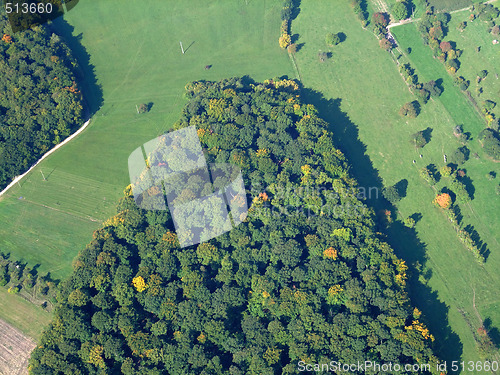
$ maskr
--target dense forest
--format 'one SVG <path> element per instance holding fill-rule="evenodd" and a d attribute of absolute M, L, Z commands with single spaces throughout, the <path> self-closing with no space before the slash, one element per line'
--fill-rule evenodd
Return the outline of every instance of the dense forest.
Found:
<path fill-rule="evenodd" d="M 250 209 L 245 220 L 231 231 L 204 243 L 180 248 L 169 211 L 143 210 L 137 206 L 130 185 L 117 205 L 117 214 L 104 223 L 75 261 L 73 275 L 61 285 L 55 316 L 29 361 L 32 375 L 64 374 L 225 374 L 296 374 L 299 362 L 312 363 L 375 361 L 379 363 L 434 363 L 438 360 L 432 353 L 432 337 L 417 309 L 411 308 L 407 293 L 407 266 L 375 232 L 374 215 L 358 197 L 360 190 L 351 175 L 344 155 L 334 146 L 328 124 L 318 117 L 315 107 L 301 102 L 300 90 L 294 81 L 279 78 L 259 84 L 246 79 L 231 79 L 218 82 L 194 82 L 186 86 L 189 101 L 174 129 L 196 126 L 208 163 L 233 163 L 242 169 Z M 194 196 L 201 187 L 193 179 L 183 191 L 184 196 Z"/>
<path fill-rule="evenodd" d="M 80 126 L 82 122 L 82 97 L 77 84 L 78 65 L 65 43 L 46 26 L 37 26 L 29 30 L 13 34 L 5 15 L 0 16 L 0 189 L 4 187 L 16 176 L 24 172 L 42 155 Z"/>

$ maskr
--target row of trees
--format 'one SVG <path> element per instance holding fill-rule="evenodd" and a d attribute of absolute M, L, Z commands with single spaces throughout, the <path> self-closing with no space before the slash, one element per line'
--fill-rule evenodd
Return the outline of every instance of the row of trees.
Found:
<path fill-rule="evenodd" d="M 363 28 L 365 28 L 369 23 L 368 19 L 369 15 L 367 11 L 367 1 L 365 0 L 351 0 L 351 8 L 352 6 L 354 12 L 361 23 Z"/>
<path fill-rule="evenodd" d="M 299 87 L 295 81 L 276 79 L 256 83 L 241 78 L 216 82 L 193 82 L 186 87 L 189 101 L 174 129 L 196 126 L 208 163 L 236 163 L 241 169 L 248 194 L 249 212 L 244 222 L 229 232 L 199 245 L 180 248 L 169 211 L 144 211 L 138 207 L 128 187 L 117 207 L 118 214 L 95 233 L 92 242 L 78 255 L 72 276 L 63 284 L 53 322 L 32 354 L 30 368 L 33 375 L 62 372 L 76 374 L 122 373 L 127 374 L 270 374 L 296 374 L 298 361 L 325 363 L 335 359 L 347 364 L 368 360 L 383 363 L 437 363 L 431 349 L 433 338 L 418 311 L 410 306 L 407 291 L 407 267 L 376 234 L 373 214 L 357 197 L 357 185 L 350 175 L 346 158 L 334 145 L 328 124 L 318 117 L 316 108 L 301 101 Z M 184 184 L 182 196 L 196 196 L 203 187 L 193 179 Z M 164 162 L 160 153 L 151 162 Z"/>
<path fill-rule="evenodd" d="M 281 25 L 279 43 L 280 47 L 284 49 L 291 46 L 292 42 L 290 33 L 291 27 L 291 23 L 292 19 L 296 17 L 296 13 L 298 10 L 295 4 L 295 0 L 283 0 L 283 4 L 281 12 L 281 17 L 282 23 Z"/>
<path fill-rule="evenodd" d="M 53 33 L 46 26 L 39 26 L 13 35 L 5 15 L 0 13 L 0 88 L 0 159 L 0 189 L 8 184 L 13 178 L 26 170 L 42 155 L 80 126 L 82 122 L 82 96 L 77 85 L 77 76 L 78 66 L 69 49 L 59 36 Z"/>
<path fill-rule="evenodd" d="M 23 263 L 10 260 L 6 254 L 0 253 L 0 286 L 7 287 L 9 293 L 17 294 L 22 291 L 38 301 L 45 307 L 47 304 L 56 302 L 57 289 L 58 281 L 51 278 L 49 274 L 42 275 L 38 274 L 37 270 L 29 267 Z"/>
<path fill-rule="evenodd" d="M 432 7 L 428 7 L 418 26 L 420 32 L 425 43 L 431 47 L 436 58 L 445 64 L 446 68 L 453 76 L 454 84 L 466 93 L 467 97 L 478 107 L 468 90 L 471 82 L 462 76 L 456 75 L 457 70 L 461 67 L 458 59 L 461 55 L 462 51 L 456 48 L 456 44 L 451 41 L 445 41 L 444 39 L 447 33 L 447 26 L 450 19 L 450 15 L 446 13 L 435 13 Z M 485 149 L 489 155 L 498 160 L 498 150 L 497 145 L 499 121 L 492 111 L 496 104 L 493 100 L 484 100 L 480 108 L 484 115 L 489 127 L 493 132 L 487 133 L 483 133 L 483 138 L 487 139 L 487 147 Z M 494 25 L 494 20 L 499 16 L 500 11 L 491 4 L 477 4 L 472 9 L 470 20 L 472 21 L 477 18 Z M 488 74 L 487 70 L 482 70 L 477 73 L 476 82 L 479 84 Z M 478 86 L 477 95 L 479 96 L 483 90 Z M 478 47 L 476 52 L 480 52 L 480 47 Z"/>

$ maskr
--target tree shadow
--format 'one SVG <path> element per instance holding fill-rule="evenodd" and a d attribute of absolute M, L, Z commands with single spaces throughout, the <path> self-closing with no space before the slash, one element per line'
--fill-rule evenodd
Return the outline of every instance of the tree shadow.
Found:
<path fill-rule="evenodd" d="M 299 14 L 301 9 L 300 10 L 301 0 L 292 0 L 294 6 L 293 7 L 291 16 L 290 20 L 292 20 L 296 19 Z"/>
<path fill-rule="evenodd" d="M 148 113 L 152 108 L 153 108 L 154 104 L 153 102 L 150 102 L 146 104 L 147 108 Z"/>
<path fill-rule="evenodd" d="M 74 27 L 67 22 L 63 17 L 59 17 L 51 23 L 50 27 L 61 37 L 71 50 L 79 65 L 79 69 L 76 74 L 83 96 L 85 107 L 86 117 L 90 118 L 99 110 L 103 103 L 103 93 L 101 85 L 98 82 L 95 72 L 95 68 L 90 61 L 90 55 L 81 43 L 82 38 L 82 34 L 77 35 L 73 35 Z"/>
<path fill-rule="evenodd" d="M 407 194 L 408 180 L 404 179 L 402 179 L 394 185 L 400 197 L 403 198 L 407 196 Z"/>
<path fill-rule="evenodd" d="M 493 342 L 496 348 L 500 349 L 500 332 L 497 328 L 492 326 L 492 322 L 490 318 L 488 318 L 484 320 L 483 324 L 488 333 L 488 335 Z"/>
<path fill-rule="evenodd" d="M 292 35 L 291 38 L 291 42 L 292 44 L 296 44 L 298 41 L 300 37 L 301 36 L 297 33 L 296 33 Z"/>
<path fill-rule="evenodd" d="M 438 183 L 441 178 L 441 176 L 436 166 L 437 165 L 430 163 L 432 164 L 427 165 L 426 167 L 432 174 L 436 180 L 437 182 L 438 180 Z"/>
<path fill-rule="evenodd" d="M 412 214 L 410 217 L 411 218 L 416 222 L 414 223 L 418 223 L 422 218 L 423 217 L 422 214 L 417 212 L 417 213 Z"/>
<path fill-rule="evenodd" d="M 302 49 L 305 44 L 306 43 L 299 43 L 297 44 L 296 45 L 296 52 L 298 52 Z"/>
<path fill-rule="evenodd" d="M 338 35 L 341 43 L 343 43 L 347 38 L 346 34 L 342 32 L 340 32 L 336 35 Z"/>
<path fill-rule="evenodd" d="M 469 224 L 465 226 L 464 230 L 466 231 L 470 234 L 472 239 L 478 248 L 480 253 L 484 258 L 486 262 L 489 256 L 490 252 L 485 242 L 481 240 L 481 238 L 479 234 L 475 229 L 473 225 Z"/>
<path fill-rule="evenodd" d="M 419 269 L 426 269 L 425 265 L 427 260 L 426 245 L 420 241 L 414 229 L 407 228 L 402 222 L 396 221 L 383 230 L 388 234 L 386 240 L 394 250 L 396 255 L 406 261 L 410 268 L 412 276 L 409 281 L 409 292 L 412 304 L 420 309 L 424 314 L 428 326 L 439 344 L 436 349 L 436 354 L 443 360 L 457 360 L 461 358 L 463 346 L 458 335 L 453 332 L 448 322 L 448 306 L 439 300 L 437 293 L 427 286 L 419 281 Z M 303 88 L 302 92 L 305 102 L 315 105 L 319 112 L 319 116 L 329 123 L 336 146 L 346 155 L 352 167 L 351 172 L 361 186 L 367 190 L 375 188 L 382 192 L 383 182 L 379 175 L 379 171 L 375 168 L 366 152 L 366 145 L 360 140 L 357 126 L 352 122 L 347 114 L 341 110 L 341 99 L 326 99 L 320 92 L 307 88 Z M 387 209 L 389 205 L 382 195 L 375 197 L 370 194 L 364 202 L 376 212 Z M 416 220 L 420 220 L 421 214 L 412 215 Z"/>
<path fill-rule="evenodd" d="M 436 80 L 435 79 L 436 85 L 440 90 L 441 92 L 440 96 L 444 92 L 445 88 L 443 84 L 443 80 L 444 79 L 440 78 Z"/>
<path fill-rule="evenodd" d="M 471 199 L 474 199 L 475 189 L 474 185 L 473 184 L 473 180 L 467 175 L 458 178 L 464 184 L 465 188 Z"/>
<path fill-rule="evenodd" d="M 429 143 L 431 141 L 432 137 L 432 133 L 433 129 L 429 127 L 426 128 L 426 129 L 422 131 L 423 136 L 426 141 L 426 143 Z"/>

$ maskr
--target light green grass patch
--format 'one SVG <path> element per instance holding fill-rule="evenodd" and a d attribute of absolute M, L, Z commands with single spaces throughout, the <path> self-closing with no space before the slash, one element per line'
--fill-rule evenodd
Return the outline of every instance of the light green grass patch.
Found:
<path fill-rule="evenodd" d="M 0 315 L 5 322 L 17 328 L 27 336 L 38 341 L 44 328 L 49 324 L 52 315 L 41 308 L 22 298 L 17 295 L 10 294 L 4 287 L 0 287 Z M 1 343 L 4 345 L 8 345 L 8 343 Z"/>

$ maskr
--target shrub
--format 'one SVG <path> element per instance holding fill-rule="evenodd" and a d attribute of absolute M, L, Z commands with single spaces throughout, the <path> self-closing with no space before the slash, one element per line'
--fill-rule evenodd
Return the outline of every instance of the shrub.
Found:
<path fill-rule="evenodd" d="M 424 104 L 426 104 L 430 98 L 430 92 L 424 89 L 420 89 L 415 92 L 415 94 L 419 103 Z"/>
<path fill-rule="evenodd" d="M 484 113 L 488 113 L 492 111 L 495 108 L 496 104 L 496 103 L 490 100 L 485 100 L 487 101 L 483 101 L 482 105 L 482 109 Z"/>
<path fill-rule="evenodd" d="M 440 168 L 440 172 L 441 176 L 445 178 L 449 177 L 452 173 L 452 168 L 449 166 L 444 166 Z"/>
<path fill-rule="evenodd" d="M 404 105 L 401 108 L 399 112 L 400 115 L 404 117 L 406 116 L 412 118 L 416 118 L 418 115 L 418 108 L 415 102 L 409 102 Z"/>
<path fill-rule="evenodd" d="M 409 228 L 414 228 L 416 224 L 416 223 L 415 219 L 411 218 L 412 217 L 408 217 L 404 219 L 404 225 Z"/>
<path fill-rule="evenodd" d="M 435 177 L 433 173 L 426 167 L 424 167 L 420 169 L 419 173 L 422 178 L 428 183 L 431 185 L 431 186 L 436 184 L 437 182 Z"/>
<path fill-rule="evenodd" d="M 143 103 L 137 108 L 139 109 L 139 113 L 145 113 L 149 111 L 149 106 L 147 104 Z"/>
<path fill-rule="evenodd" d="M 500 35 L 500 27 L 499 25 L 495 25 L 491 30 L 491 34 L 495 36 L 496 36 Z"/>
<path fill-rule="evenodd" d="M 469 86 L 470 82 L 466 80 L 465 79 L 465 78 L 461 76 L 458 76 L 454 78 L 454 84 L 460 88 L 463 91 L 467 90 L 467 89 Z"/>
<path fill-rule="evenodd" d="M 324 52 L 320 52 L 319 51 L 318 56 L 320 62 L 325 62 L 328 58 L 328 53 Z"/>
<path fill-rule="evenodd" d="M 462 32 L 463 31 L 464 31 L 467 26 L 467 22 L 465 21 L 462 22 L 461 21 L 457 27 L 458 30 Z"/>
<path fill-rule="evenodd" d="M 483 79 L 488 75 L 488 71 L 486 70 L 481 70 L 478 74 L 478 76 L 482 79 Z"/>
<path fill-rule="evenodd" d="M 283 7 L 281 11 L 281 20 L 285 20 L 288 21 L 290 20 L 292 15 L 292 11 L 290 7 Z"/>
<path fill-rule="evenodd" d="M 325 38 L 326 44 L 331 47 L 332 47 L 339 44 L 341 40 L 339 34 L 337 33 L 328 33 Z"/>

